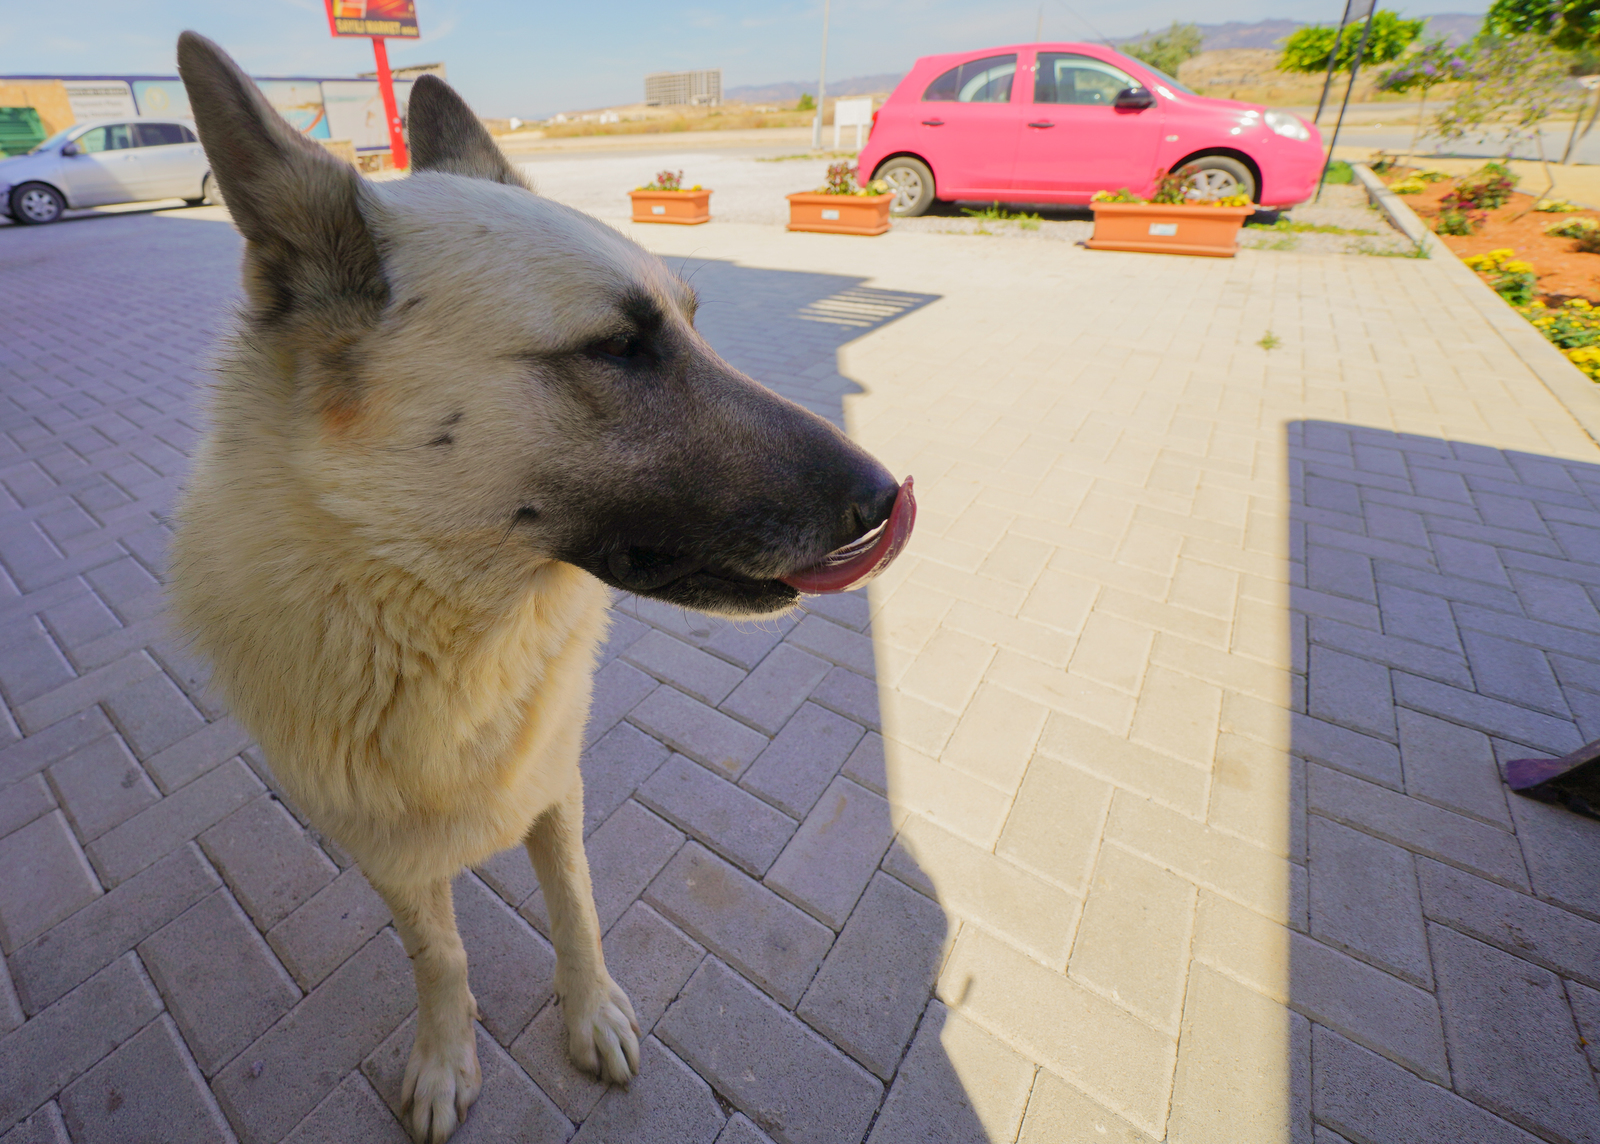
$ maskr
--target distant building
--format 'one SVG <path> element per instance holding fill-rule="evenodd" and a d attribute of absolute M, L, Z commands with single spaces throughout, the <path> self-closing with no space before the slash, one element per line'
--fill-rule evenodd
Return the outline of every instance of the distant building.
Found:
<path fill-rule="evenodd" d="M 719 105 L 722 101 L 722 78 L 720 68 L 682 72 L 665 72 L 645 76 L 645 103 L 650 106 L 692 105 Z"/>

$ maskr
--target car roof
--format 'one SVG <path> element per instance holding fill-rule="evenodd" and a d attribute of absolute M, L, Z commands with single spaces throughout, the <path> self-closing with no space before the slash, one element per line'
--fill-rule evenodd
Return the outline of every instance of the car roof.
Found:
<path fill-rule="evenodd" d="M 132 116 L 98 117 L 80 120 L 72 125 L 72 129 L 83 128 L 91 128 L 99 126 L 133 122 L 171 122 L 193 127 L 195 122 L 190 117 L 151 115 L 132 115 Z"/>

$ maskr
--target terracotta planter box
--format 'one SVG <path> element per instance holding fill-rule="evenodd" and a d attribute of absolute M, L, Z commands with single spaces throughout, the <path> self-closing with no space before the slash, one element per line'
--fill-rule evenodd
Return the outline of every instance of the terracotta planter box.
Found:
<path fill-rule="evenodd" d="M 1236 207 L 1101 202 L 1092 204 L 1095 220 L 1094 236 L 1085 244 L 1093 249 L 1230 257 L 1236 254 L 1238 232 L 1244 220 L 1256 211 L 1254 206 Z"/>
<path fill-rule="evenodd" d="M 889 208 L 895 197 L 893 193 L 873 196 L 836 195 L 813 192 L 802 192 L 788 195 L 791 213 L 787 230 L 860 235 L 878 235 L 890 230 Z"/>
<path fill-rule="evenodd" d="M 710 219 L 709 205 L 710 189 L 669 191 L 653 190 L 636 190 L 629 192 L 632 203 L 632 221 L 637 222 L 694 225 L 705 223 Z"/>

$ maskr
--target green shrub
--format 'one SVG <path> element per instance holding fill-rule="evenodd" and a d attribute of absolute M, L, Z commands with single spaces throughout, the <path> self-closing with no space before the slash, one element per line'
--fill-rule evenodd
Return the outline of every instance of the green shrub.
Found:
<path fill-rule="evenodd" d="M 1436 233 L 1443 235 L 1466 236 L 1473 234 L 1483 218 L 1482 212 L 1445 208 L 1440 211 L 1435 226 Z"/>
<path fill-rule="evenodd" d="M 1353 170 L 1347 160 L 1335 159 L 1328 165 L 1324 181 L 1328 184 L 1351 184 L 1354 180 Z"/>

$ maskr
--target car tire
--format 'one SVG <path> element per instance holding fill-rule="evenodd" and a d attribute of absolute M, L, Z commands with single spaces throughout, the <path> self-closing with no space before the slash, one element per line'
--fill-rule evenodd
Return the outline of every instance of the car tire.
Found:
<path fill-rule="evenodd" d="M 225 205 L 221 189 L 213 175 L 209 173 L 203 178 L 201 199 L 192 203 L 191 205 L 205 205 L 220 206 Z"/>
<path fill-rule="evenodd" d="M 1226 156 L 1210 155 L 1182 164 L 1178 173 L 1184 177 L 1186 186 L 1195 197 L 1214 198 L 1243 194 L 1252 202 L 1256 202 L 1259 191 L 1255 177 L 1244 163 Z"/>
<path fill-rule="evenodd" d="M 22 184 L 12 190 L 9 202 L 11 216 L 15 222 L 24 225 L 42 225 L 58 221 L 66 209 L 65 201 L 58 191 L 44 183 L 32 182 Z"/>
<path fill-rule="evenodd" d="M 914 217 L 924 214 L 935 202 L 935 184 L 933 174 L 927 165 L 920 160 L 909 156 L 900 156 L 891 159 L 878 167 L 873 177 L 887 181 L 896 196 L 890 207 L 890 214 L 896 217 Z"/>

